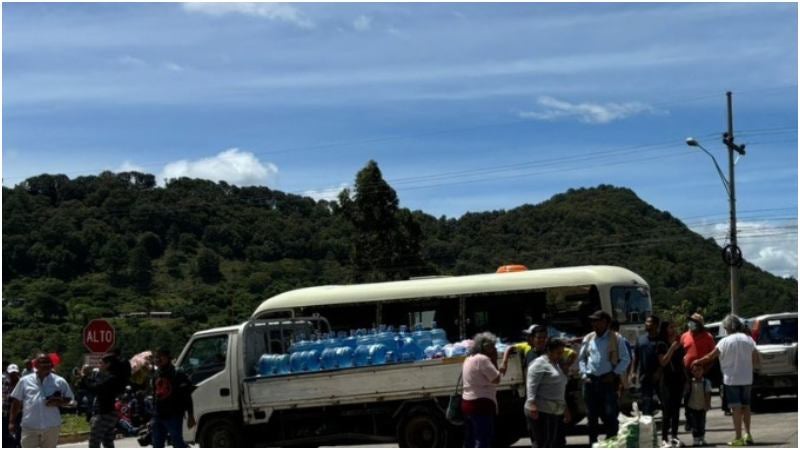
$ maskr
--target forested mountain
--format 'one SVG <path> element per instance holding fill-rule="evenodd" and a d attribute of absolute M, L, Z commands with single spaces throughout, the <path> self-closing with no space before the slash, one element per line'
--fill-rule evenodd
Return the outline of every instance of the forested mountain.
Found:
<path fill-rule="evenodd" d="M 650 283 L 656 310 L 670 316 L 701 309 L 709 319 L 720 318 L 728 308 L 728 272 L 716 243 L 693 232 L 674 217 L 643 202 L 629 189 L 608 186 L 571 190 L 536 205 L 524 205 L 508 211 L 469 213 L 458 219 L 438 218 L 400 208 L 394 190 L 383 180 L 376 163 L 370 162 L 357 176 L 353 192 L 344 191 L 337 202 L 318 201 L 261 187 L 240 187 L 194 179 L 170 180 L 165 187 L 157 187 L 153 176 L 134 172 L 70 178 L 63 175 L 40 175 L 3 191 L 3 359 L 17 363 L 36 350 L 61 352 L 66 367 L 77 365 L 83 353 L 81 331 L 90 318 L 109 317 L 118 331 L 118 344 L 126 355 L 156 346 L 170 346 L 177 351 L 195 330 L 241 322 L 265 298 L 287 290 L 306 286 L 406 278 L 419 275 L 488 273 L 501 264 L 518 263 L 537 268 L 593 264 L 622 265 L 640 274 Z M 741 302 L 744 315 L 797 309 L 797 284 L 746 264 L 741 271 Z M 153 319 L 122 315 L 150 311 L 171 311 L 172 319 Z"/>

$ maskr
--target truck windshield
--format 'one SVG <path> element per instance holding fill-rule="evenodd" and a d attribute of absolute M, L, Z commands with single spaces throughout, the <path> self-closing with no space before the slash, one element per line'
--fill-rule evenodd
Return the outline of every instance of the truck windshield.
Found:
<path fill-rule="evenodd" d="M 785 319 L 766 320 L 766 323 L 762 324 L 758 338 L 757 344 L 763 345 L 776 344 L 789 344 L 797 342 L 798 329 L 797 318 L 783 318 Z"/>
<path fill-rule="evenodd" d="M 614 318 L 621 323 L 636 324 L 643 323 L 645 319 L 652 311 L 649 289 L 643 286 L 616 286 L 611 289 L 611 300 Z"/>

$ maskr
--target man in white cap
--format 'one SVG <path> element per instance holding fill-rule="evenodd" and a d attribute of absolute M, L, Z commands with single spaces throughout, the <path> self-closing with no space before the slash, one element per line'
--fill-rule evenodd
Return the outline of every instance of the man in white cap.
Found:
<path fill-rule="evenodd" d="M 11 403 L 10 394 L 16 386 L 20 378 L 20 372 L 18 366 L 15 364 L 9 364 L 6 370 L 6 377 L 4 378 L 2 392 L 2 402 L 3 400 L 2 410 L 3 424 L 8 424 L 10 405 Z M 4 425 L 3 430 L 3 448 L 15 448 L 20 446 L 19 439 L 19 433 L 13 434 Z"/>

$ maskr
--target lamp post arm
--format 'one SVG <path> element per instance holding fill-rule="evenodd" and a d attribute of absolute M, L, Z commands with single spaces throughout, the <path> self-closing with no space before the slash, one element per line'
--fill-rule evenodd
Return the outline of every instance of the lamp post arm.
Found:
<path fill-rule="evenodd" d="M 703 147 L 699 145 L 696 146 L 706 153 L 712 160 L 725 189 L 730 199 L 731 193 L 729 183 L 721 169 L 715 157 L 708 151 Z"/>

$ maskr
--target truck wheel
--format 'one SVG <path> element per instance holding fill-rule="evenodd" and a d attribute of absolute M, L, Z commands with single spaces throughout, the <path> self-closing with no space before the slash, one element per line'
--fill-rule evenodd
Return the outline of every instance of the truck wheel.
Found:
<path fill-rule="evenodd" d="M 198 443 L 200 447 L 207 448 L 226 448 L 239 447 L 240 443 L 240 432 L 239 428 L 233 420 L 225 418 L 212 418 L 205 424 L 200 431 L 198 438 Z"/>
<path fill-rule="evenodd" d="M 412 411 L 403 419 L 398 428 L 398 438 L 399 446 L 403 448 L 424 448 L 447 447 L 448 435 L 447 425 L 441 417 L 428 409 L 418 409 Z"/>

